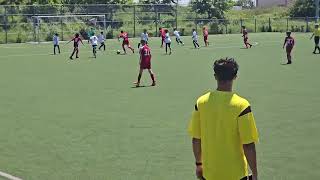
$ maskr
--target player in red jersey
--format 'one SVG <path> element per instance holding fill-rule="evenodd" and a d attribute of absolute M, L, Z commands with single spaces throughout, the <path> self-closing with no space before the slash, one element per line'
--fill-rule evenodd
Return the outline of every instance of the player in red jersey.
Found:
<path fill-rule="evenodd" d="M 209 46 L 208 35 L 209 35 L 208 30 L 206 27 L 203 27 L 203 32 L 204 42 L 206 47 Z"/>
<path fill-rule="evenodd" d="M 244 39 L 244 43 L 247 49 L 249 44 L 250 48 L 251 48 L 252 46 L 253 45 L 248 42 L 249 37 L 248 39 L 248 32 L 245 26 L 242 26 L 242 30 L 243 36 L 242 36 Z"/>
<path fill-rule="evenodd" d="M 134 53 L 134 50 L 131 46 L 129 40 L 128 33 L 123 31 L 121 31 L 121 33 L 118 37 L 119 42 L 121 37 L 123 39 L 122 46 L 124 53 L 125 55 L 126 53 L 125 45 L 126 46 Z"/>
<path fill-rule="evenodd" d="M 147 45 L 145 40 L 141 40 L 141 45 L 139 53 L 140 55 L 140 69 L 138 77 L 138 81 L 133 84 L 137 85 L 135 86 L 138 87 L 140 86 L 140 82 L 142 75 L 144 69 L 147 69 L 153 82 L 152 85 L 153 86 L 157 85 L 156 84 L 155 80 L 155 76 L 153 72 L 152 73 L 151 64 L 151 52 L 149 46 Z"/>
<path fill-rule="evenodd" d="M 81 41 L 82 45 L 84 45 L 81 38 L 80 37 L 79 33 L 76 33 L 74 37 L 74 38 L 71 39 L 67 44 L 71 42 L 72 40 L 74 43 L 74 48 L 72 53 L 70 57 L 71 61 L 73 58 L 73 56 L 76 52 L 76 58 L 79 58 L 79 45 Z"/>
<path fill-rule="evenodd" d="M 291 35 L 291 32 L 288 32 L 286 33 L 287 37 L 285 39 L 283 46 L 284 49 L 286 47 L 287 60 L 288 60 L 287 64 L 292 64 L 292 58 L 291 53 L 293 48 L 295 44 L 295 40 L 294 39 Z"/>
<path fill-rule="evenodd" d="M 160 27 L 159 30 L 159 37 L 161 37 L 161 48 L 163 48 L 164 43 L 165 39 L 165 35 L 166 35 L 165 29 Z"/>

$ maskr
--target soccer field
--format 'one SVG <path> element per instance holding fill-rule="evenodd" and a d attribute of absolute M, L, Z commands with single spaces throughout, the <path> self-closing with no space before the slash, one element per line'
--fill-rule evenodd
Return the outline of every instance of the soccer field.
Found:
<path fill-rule="evenodd" d="M 62 55 L 52 56 L 52 44 L 33 45 L 29 44 L 18 44 L 0 45 L 0 74 L 1 80 L 0 97 L 0 171 L 30 180 L 180 180 L 195 180 L 194 160 L 191 148 L 191 140 L 187 133 L 187 125 L 197 97 L 216 87 L 212 69 L 213 60 L 223 57 L 235 57 L 240 66 L 239 77 L 235 84 L 235 91 L 249 100 L 255 115 L 260 135 L 260 142 L 258 146 L 259 175 L 262 180 L 295 180 L 306 179 L 315 180 L 320 178 L 319 164 L 320 110 L 319 81 L 320 55 L 313 55 L 313 42 L 308 39 L 310 34 L 294 34 L 297 45 L 293 51 L 293 65 L 280 65 L 287 61 L 282 46 L 285 34 L 276 33 L 252 34 L 249 39 L 257 45 L 251 49 L 243 49 L 241 35 L 224 35 L 210 36 L 211 47 L 193 50 L 191 37 L 182 37 L 187 45 L 179 46 L 173 41 L 173 55 L 165 55 L 164 50 L 159 48 L 160 44 L 159 39 L 151 38 L 150 44 L 153 57 L 152 64 L 158 83 L 156 87 L 148 87 L 151 83 L 148 73 L 143 74 L 142 88 L 132 88 L 138 72 L 138 54 L 117 55 L 116 50 L 121 49 L 118 41 L 109 39 L 106 43 L 109 50 L 99 53 L 97 59 L 92 58 L 91 49 L 87 43 L 80 47 L 80 59 L 72 61 L 67 60 L 73 44 L 61 45 Z M 135 48 L 139 39 L 133 39 Z"/>

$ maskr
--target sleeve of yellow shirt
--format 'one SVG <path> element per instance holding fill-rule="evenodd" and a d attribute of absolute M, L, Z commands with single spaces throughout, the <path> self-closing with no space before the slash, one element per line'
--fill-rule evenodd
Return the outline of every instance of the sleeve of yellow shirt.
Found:
<path fill-rule="evenodd" d="M 201 139 L 200 117 L 200 113 L 197 108 L 197 104 L 195 107 L 195 110 L 193 111 L 191 119 L 189 123 L 188 131 L 191 137 L 194 138 Z"/>
<path fill-rule="evenodd" d="M 242 144 L 245 144 L 256 143 L 259 141 L 257 127 L 256 129 L 256 125 L 253 114 L 251 111 L 251 109 L 249 105 L 244 111 L 248 111 L 243 113 L 245 114 L 240 114 L 238 118 L 238 125 L 240 137 Z"/>

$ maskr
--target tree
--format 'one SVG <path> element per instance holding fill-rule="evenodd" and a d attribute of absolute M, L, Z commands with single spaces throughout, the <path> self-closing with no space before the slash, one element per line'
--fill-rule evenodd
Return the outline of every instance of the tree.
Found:
<path fill-rule="evenodd" d="M 202 14 L 206 14 L 209 19 L 213 18 L 222 19 L 224 18 L 224 12 L 231 8 L 230 7 L 229 3 L 231 2 L 228 0 L 193 0 L 191 3 L 192 9 L 197 13 Z"/>
<path fill-rule="evenodd" d="M 295 17 L 314 17 L 315 15 L 315 1 L 313 0 L 296 0 L 293 5 L 290 9 L 290 16 Z"/>

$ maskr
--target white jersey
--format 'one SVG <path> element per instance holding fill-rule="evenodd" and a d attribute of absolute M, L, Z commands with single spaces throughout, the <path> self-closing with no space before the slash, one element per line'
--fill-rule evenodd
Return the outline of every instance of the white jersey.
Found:
<path fill-rule="evenodd" d="M 193 31 L 192 35 L 192 39 L 195 41 L 199 40 L 198 39 L 198 36 L 196 31 Z"/>
<path fill-rule="evenodd" d="M 149 37 L 148 33 L 142 33 L 141 36 L 141 40 L 143 40 L 147 42 Z"/>
<path fill-rule="evenodd" d="M 165 43 L 171 43 L 170 35 L 171 34 L 167 33 L 165 35 Z"/>
<path fill-rule="evenodd" d="M 176 30 L 175 32 L 174 30 L 174 34 L 178 40 L 179 38 L 180 40 L 180 32 Z"/>
<path fill-rule="evenodd" d="M 53 38 L 53 44 L 55 45 L 59 45 L 59 36 L 54 35 Z"/>
<path fill-rule="evenodd" d="M 98 42 L 100 43 L 104 43 L 105 41 L 105 36 L 102 34 L 101 33 L 98 37 Z"/>
<path fill-rule="evenodd" d="M 91 44 L 94 45 L 98 45 L 98 40 L 97 36 L 94 35 L 90 37 Z"/>

